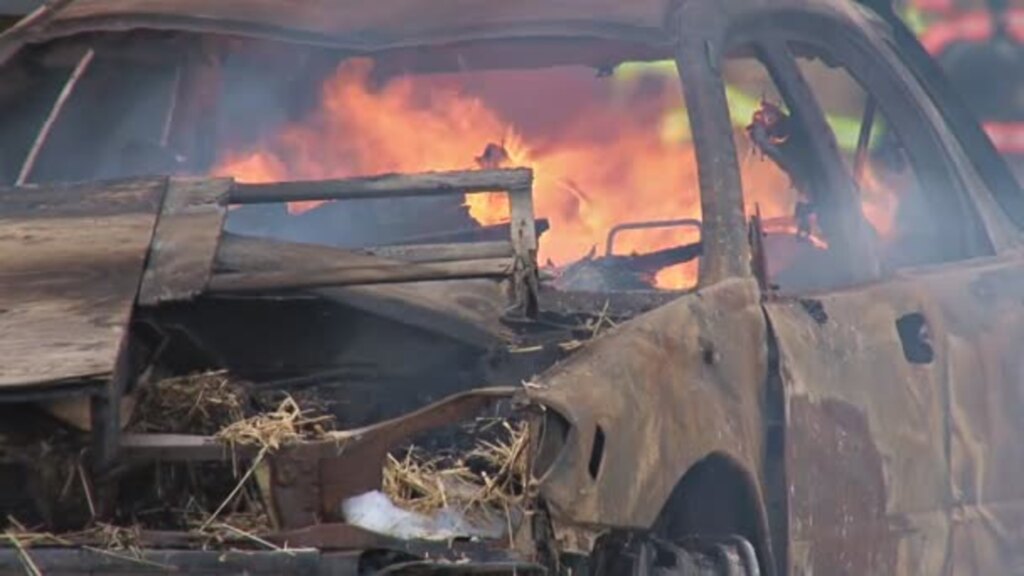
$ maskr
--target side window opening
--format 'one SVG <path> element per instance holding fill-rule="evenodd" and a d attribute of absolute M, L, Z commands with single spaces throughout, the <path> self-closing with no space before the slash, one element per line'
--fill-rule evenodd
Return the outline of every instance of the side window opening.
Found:
<path fill-rule="evenodd" d="M 877 101 L 842 67 L 823 58 L 811 56 L 815 51 L 800 45 L 796 50 L 796 62 L 812 90 L 835 137 L 847 170 L 853 179 L 860 197 L 860 206 L 877 239 L 884 263 L 896 266 L 929 262 L 927 238 L 934 235 L 933 223 L 921 214 L 917 219 L 911 216 L 923 210 L 919 180 L 908 157 L 902 140 L 888 122 Z"/>
<path fill-rule="evenodd" d="M 903 267 L 940 264 L 988 253 L 958 179 L 949 165 L 940 143 L 924 126 L 915 126 L 914 102 L 883 74 L 869 73 L 872 84 L 865 84 L 827 49 L 793 42 L 775 47 L 770 55 L 748 48 L 732 51 L 722 67 L 738 150 L 746 214 L 754 223 L 751 236 L 755 271 L 770 290 L 791 294 L 833 289 L 878 276 L 853 259 L 865 256 L 877 257 L 882 273 Z M 777 65 L 794 66 L 796 70 L 780 72 L 790 90 L 801 83 L 806 87 L 793 91 L 807 107 L 798 108 L 779 87 L 761 56 Z M 866 228 L 865 233 L 833 229 L 832 223 L 844 220 Z M 831 132 L 825 142 L 815 130 Z M 858 252 L 843 250 L 857 241 Z"/>
<path fill-rule="evenodd" d="M 0 91 L 0 181 L 7 186 L 15 184 L 24 170 L 26 183 L 40 184 L 54 182 L 82 181 L 174 172 L 173 166 L 152 161 L 160 154 L 161 136 L 171 91 L 173 68 L 162 62 L 147 61 L 144 55 L 119 55 L 100 40 L 71 39 L 27 49 L 6 66 L 2 72 L 7 90 Z M 84 58 L 90 49 L 96 49 L 95 57 Z M 38 153 L 28 158 L 38 139 Z M 109 48 L 100 52 L 100 45 Z"/>
<path fill-rule="evenodd" d="M 862 213 L 872 230 L 876 249 L 883 266 L 889 269 L 949 262 L 974 255 L 963 241 L 969 216 L 952 217 L 950 206 L 958 205 L 956 184 L 949 178 L 929 170 L 923 158 L 930 153 L 921 149 L 914 150 L 888 111 L 892 103 L 884 101 L 857 78 L 846 65 L 820 48 L 801 43 L 789 43 L 791 53 L 824 114 L 839 147 L 846 169 L 854 183 Z M 933 162 L 945 162 L 934 157 Z"/>
<path fill-rule="evenodd" d="M 835 256 L 813 199 L 817 196 L 828 193 L 815 166 L 808 136 L 796 120 L 796 112 L 783 97 L 765 65 L 749 51 L 738 51 L 726 60 L 722 73 L 727 85 L 727 98 L 733 123 L 743 187 L 745 212 L 752 223 L 751 241 L 756 244 L 754 267 L 767 283 L 767 288 L 785 293 L 792 293 L 825 289 L 838 285 L 845 276 L 841 260 Z"/>

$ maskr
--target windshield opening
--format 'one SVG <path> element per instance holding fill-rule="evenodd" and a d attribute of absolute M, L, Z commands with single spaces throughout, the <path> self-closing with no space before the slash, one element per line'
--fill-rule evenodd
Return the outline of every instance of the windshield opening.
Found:
<path fill-rule="evenodd" d="M 212 173 L 250 182 L 322 179 L 394 173 L 520 167 L 534 169 L 533 197 L 540 234 L 538 262 L 553 287 L 580 291 L 686 289 L 696 285 L 700 229 L 700 208 L 696 168 L 679 79 L 674 63 L 647 49 L 589 42 L 591 50 L 571 41 L 508 45 L 491 44 L 348 58 L 326 72 L 316 88 L 319 96 L 291 120 L 279 122 L 253 139 L 253 121 L 237 123 L 246 127 L 242 134 L 226 129 Z M 510 210 L 503 194 L 477 194 L 464 197 L 292 204 L 286 209 L 292 218 L 284 233 L 295 240 L 357 247 L 420 242 L 459 241 L 508 224 Z M 228 228 L 243 232 L 266 223 L 266 208 L 235 211 Z M 227 106 L 237 96 L 225 95 Z"/>

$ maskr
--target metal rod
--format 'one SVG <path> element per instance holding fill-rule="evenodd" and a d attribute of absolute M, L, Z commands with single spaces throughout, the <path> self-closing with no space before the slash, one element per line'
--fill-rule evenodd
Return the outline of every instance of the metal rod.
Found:
<path fill-rule="evenodd" d="M 877 104 L 874 98 L 869 96 L 867 101 L 865 107 L 859 134 L 857 147 L 854 162 L 854 174 L 855 180 L 858 185 L 861 183 L 866 165 L 867 159 L 867 154 L 872 134 L 875 116 L 877 108 Z"/>
<path fill-rule="evenodd" d="M 80 79 L 84 74 L 94 59 L 95 51 L 90 47 L 82 57 L 70 75 L 43 125 L 40 130 L 21 168 L 16 184 L 20 186 L 25 184 L 34 168 L 39 155 L 55 123 L 68 99 L 69 99 Z"/>
<path fill-rule="evenodd" d="M 605 256 L 613 256 L 613 251 L 615 238 L 621 231 L 632 230 L 677 227 L 689 226 L 701 229 L 702 225 L 702 221 L 695 219 L 676 219 L 674 220 L 664 220 L 641 222 L 627 223 L 616 225 L 610 230 L 607 238 Z"/>

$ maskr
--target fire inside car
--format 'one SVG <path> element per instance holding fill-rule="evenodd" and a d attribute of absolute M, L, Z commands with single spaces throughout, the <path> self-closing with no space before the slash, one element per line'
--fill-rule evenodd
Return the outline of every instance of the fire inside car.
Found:
<path fill-rule="evenodd" d="M 281 119 L 282 101 L 255 101 L 244 94 L 225 95 L 233 128 L 220 135 L 217 159 L 210 172 L 248 182 L 311 180 L 403 172 L 528 167 L 534 171 L 533 194 L 540 232 L 538 259 L 546 287 L 574 291 L 687 290 L 697 285 L 700 255 L 701 207 L 697 164 L 682 87 L 674 62 L 643 54 L 647 59 L 629 59 L 638 48 L 610 45 L 580 63 L 568 63 L 581 48 L 528 51 L 447 47 L 425 54 L 351 58 L 340 63 L 309 89 L 317 96 L 287 119 Z M 804 257 L 827 259 L 828 242 L 816 223 L 812 177 L 814 159 L 801 143 L 801 131 L 767 74 L 735 58 L 729 68 L 730 97 L 741 171 L 747 190 L 746 212 L 770 238 L 766 256 L 773 284 L 787 288 L 807 287 L 793 267 L 808 267 Z M 411 199 L 400 202 L 289 203 L 287 209 L 243 208 L 232 214 L 228 229 L 244 233 L 270 229 L 292 240 L 355 247 L 482 239 L 509 224 L 508 198 L 500 194 L 474 194 L 462 201 Z M 854 89 L 838 100 L 855 119 L 842 135 L 861 191 L 863 212 L 879 238 L 891 238 L 900 191 L 914 185 L 897 137 L 885 127 L 883 113 Z M 828 83 L 829 67 L 814 60 L 815 75 Z M 809 274 L 822 276 L 820 265 Z"/>
<path fill-rule="evenodd" d="M 538 261 L 557 287 L 580 290 L 689 289 L 696 284 L 700 245 L 700 200 L 696 161 L 688 130 L 682 87 L 672 61 L 653 63 L 609 58 L 605 66 L 511 59 L 511 51 L 495 53 L 465 48 L 441 50 L 429 56 L 403 54 L 391 57 L 350 59 L 338 64 L 314 90 L 319 98 L 295 120 L 264 126 L 261 134 L 225 134 L 213 173 L 248 182 L 323 179 L 391 173 L 519 167 L 534 169 L 533 202 L 541 230 Z M 486 235 L 509 224 L 508 200 L 501 194 L 475 194 L 464 198 L 380 203 L 292 203 L 287 209 L 295 224 L 284 228 L 296 240 L 329 243 L 352 248 L 369 245 L 438 242 Z M 240 210 L 228 223 L 239 231 L 260 224 L 259 215 Z M 531 55 L 534 59 L 547 52 L 538 48 Z M 650 73 L 667 67 L 673 74 Z M 250 114 L 263 117 L 258 107 Z"/>
<path fill-rule="evenodd" d="M 467 3 L 489 32 L 439 34 L 458 19 L 447 12 L 423 38 L 408 32 L 410 6 L 342 7 L 367 28 L 345 21 L 330 39 L 241 31 L 238 6 L 204 5 L 233 15 L 178 29 L 195 11 L 169 0 L 182 20 L 128 26 L 122 15 L 98 28 L 89 11 L 114 0 L 85 0 L 64 15 L 84 28 L 57 28 L 0 57 L 0 213 L 0 487 L 0 525 L 15 549 L 0 562 L 63 561 L 63 553 L 99 550 L 121 562 L 204 562 L 264 551 L 275 562 L 291 562 L 297 549 L 345 564 L 350 574 L 772 573 L 772 566 L 848 567 L 848 573 L 887 573 L 898 560 L 894 534 L 867 540 L 857 558 L 831 541 L 849 530 L 871 532 L 943 500 L 952 465 L 931 456 L 954 453 L 935 431 L 951 407 L 950 358 L 974 370 L 975 321 L 1004 313 L 993 305 L 943 319 L 943 302 L 974 303 L 958 290 L 1018 304 L 1005 276 L 965 289 L 966 274 L 918 287 L 907 268 L 949 264 L 1007 249 L 987 236 L 997 205 L 967 201 L 968 163 L 929 95 L 867 18 L 822 0 L 680 2 L 689 18 L 667 19 L 667 5 L 600 1 L 622 28 L 559 26 L 580 9 L 538 0 L 493 15 L 483 3 Z M 854 40 L 832 46 L 805 32 L 824 8 Z M 740 33 L 763 10 L 775 23 Z M 552 21 L 536 29 L 535 10 Z"/>

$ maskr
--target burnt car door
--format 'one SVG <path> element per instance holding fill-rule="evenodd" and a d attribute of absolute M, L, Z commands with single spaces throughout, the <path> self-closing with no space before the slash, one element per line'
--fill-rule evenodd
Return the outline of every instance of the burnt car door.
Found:
<path fill-rule="evenodd" d="M 819 153 L 793 153 L 779 162 L 795 189 L 793 236 L 805 245 L 795 248 L 770 227 L 761 226 L 759 242 L 768 297 L 765 306 L 774 340 L 773 368 L 782 396 L 781 414 L 785 469 L 778 482 L 785 487 L 788 550 L 780 551 L 791 573 L 896 574 L 1013 573 L 1020 518 L 1012 516 L 1021 492 L 1002 479 L 1019 474 L 1020 448 L 1004 440 L 1019 435 L 1019 424 L 1010 416 L 1019 405 L 1020 363 L 1010 351 L 1021 341 L 1020 290 L 1010 278 L 1021 270 L 1003 215 L 975 174 L 944 122 L 939 108 L 889 46 L 884 25 L 866 11 L 824 8 L 794 16 L 780 11 L 765 11 L 757 28 L 737 28 L 734 41 L 751 45 L 781 92 L 794 126 L 786 138 L 807 138 Z M 851 210 L 856 221 L 843 230 L 830 222 L 845 217 L 838 210 Z M 859 243 L 867 252 L 832 250 L 843 243 Z M 759 198 L 744 181 L 748 205 Z M 793 175 L 803 167 L 811 176 Z"/>

